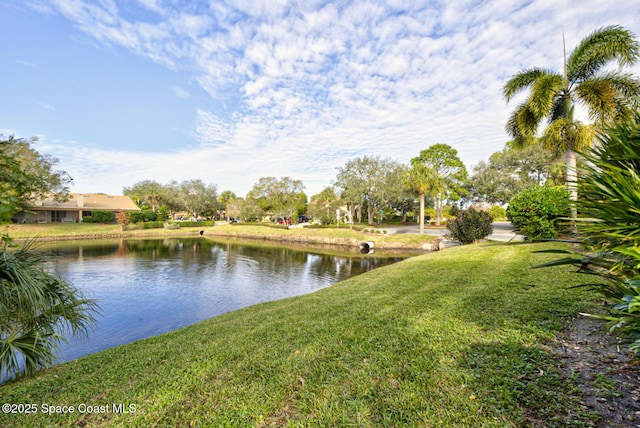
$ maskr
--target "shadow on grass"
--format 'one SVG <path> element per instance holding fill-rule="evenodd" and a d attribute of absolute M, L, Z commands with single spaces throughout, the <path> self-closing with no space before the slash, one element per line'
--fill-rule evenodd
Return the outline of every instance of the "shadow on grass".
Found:
<path fill-rule="evenodd" d="M 493 343 L 475 343 L 469 346 L 465 358 L 459 364 L 459 368 L 468 373 L 468 387 L 483 404 L 483 411 L 487 417 L 505 421 L 505 415 L 519 415 L 519 420 L 510 420 L 518 426 L 549 427 L 584 426 L 589 424 L 589 415 L 582 411 L 580 405 L 580 392 L 573 382 L 564 378 L 560 369 L 562 362 L 558 356 L 546 350 L 513 342 L 497 342 Z"/>

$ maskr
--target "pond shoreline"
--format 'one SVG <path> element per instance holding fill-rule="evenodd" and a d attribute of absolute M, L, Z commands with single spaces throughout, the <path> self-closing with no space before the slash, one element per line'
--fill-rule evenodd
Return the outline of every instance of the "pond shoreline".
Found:
<path fill-rule="evenodd" d="M 96 414 L 72 413 L 0 414 L 0 426 L 92 425 L 111 426 L 201 424 L 211 426 L 230 424 L 255 426 L 284 421 L 299 425 L 379 424 L 386 420 L 389 424 L 442 426 L 499 424 L 521 426 L 528 421 L 554 421 L 558 424 L 596 425 L 600 417 L 581 408 L 582 395 L 575 378 L 558 371 L 559 356 L 550 349 L 549 338 L 558 337 L 564 323 L 593 304 L 594 297 L 585 289 L 573 287 L 582 281 L 572 272 L 557 266 L 545 270 L 530 268 L 554 257 L 538 251 L 568 247 L 555 243 L 515 245 L 505 244 L 470 245 L 407 260 L 351 278 L 310 294 L 264 303 L 233 311 L 184 328 L 70 361 L 0 386 L 5 402 L 22 403 L 27 396 L 30 403 L 64 405 L 115 403 L 133 404 L 137 412 Z M 354 411 L 354 403 L 366 403 L 368 414 Z"/>
<path fill-rule="evenodd" d="M 118 226 L 105 225 L 103 230 L 87 232 L 80 231 L 76 232 L 72 230 L 73 224 L 61 230 L 48 229 L 46 224 L 28 227 L 24 225 L 11 225 L 6 228 L 9 234 L 17 243 L 33 237 L 42 242 L 108 239 L 121 239 L 154 238 L 186 236 L 200 236 L 212 238 L 230 238 L 245 239 L 294 244 L 327 245 L 350 247 L 357 246 L 364 242 L 374 242 L 374 248 L 388 250 L 413 250 L 430 251 L 434 237 L 423 235 L 399 235 L 365 232 L 349 229 L 313 229 L 309 228 L 291 229 L 282 229 L 259 225 L 226 225 L 210 226 L 201 228 L 159 229 L 120 231 Z"/>

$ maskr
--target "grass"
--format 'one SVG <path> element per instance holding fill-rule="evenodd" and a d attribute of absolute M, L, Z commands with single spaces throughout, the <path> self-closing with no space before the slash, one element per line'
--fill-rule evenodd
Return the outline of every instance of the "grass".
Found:
<path fill-rule="evenodd" d="M 0 386 L 3 403 L 35 403 L 37 414 L 0 414 L 0 426 L 411 426 L 439 427 L 584 426 L 593 421 L 579 406 L 580 393 L 570 379 L 564 379 L 559 370 L 562 360 L 548 346 L 565 322 L 588 307 L 596 296 L 583 289 L 569 289 L 581 279 L 565 267 L 533 270 L 529 267 L 549 260 L 550 254 L 535 254 L 531 251 L 561 244 L 482 244 L 461 247 L 417 257 L 361 275 L 312 294 L 266 303 L 236 311 L 173 332 L 111 349 L 42 371 L 35 375 Z M 47 415 L 41 411 L 51 405 L 76 407 L 74 413 Z M 106 406 L 110 412 L 86 413 L 79 410 L 81 405 Z M 133 404 L 136 412 L 120 413 L 113 410 L 119 410 Z"/>
<path fill-rule="evenodd" d="M 378 248 L 419 248 L 435 239 L 431 236 L 411 235 L 393 235 L 375 234 L 344 228 L 331 228 L 315 229 L 299 228 L 289 229 L 267 225 L 222 225 L 211 227 L 192 227 L 173 230 L 164 229 L 130 230 L 121 231 L 119 225 L 53 223 L 49 224 L 32 224 L 3 226 L 13 239 L 22 239 L 32 236 L 37 236 L 44 240 L 65 239 L 88 239 L 118 237 L 135 237 L 197 235 L 201 229 L 206 236 L 230 237 L 248 239 L 257 239 L 273 241 L 283 241 L 316 244 L 343 245 L 355 246 L 364 241 L 373 241 Z"/>

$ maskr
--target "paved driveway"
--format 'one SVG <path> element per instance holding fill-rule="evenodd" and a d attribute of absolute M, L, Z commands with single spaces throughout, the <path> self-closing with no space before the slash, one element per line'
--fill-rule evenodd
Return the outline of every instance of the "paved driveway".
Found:
<path fill-rule="evenodd" d="M 523 240 L 522 236 L 516 234 L 512 229 L 512 225 L 508 222 L 494 222 L 492 224 L 494 232 L 486 239 L 498 241 L 502 241 Z M 419 225 L 409 225 L 407 226 L 394 226 L 384 228 L 391 234 L 419 234 Z M 427 228 L 425 230 L 425 234 L 435 236 L 442 236 L 450 233 L 447 228 Z"/>

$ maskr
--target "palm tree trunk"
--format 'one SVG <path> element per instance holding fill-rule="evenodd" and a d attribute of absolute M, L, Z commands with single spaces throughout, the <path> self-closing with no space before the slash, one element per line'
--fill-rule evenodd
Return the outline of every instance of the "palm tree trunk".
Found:
<path fill-rule="evenodd" d="M 566 152 L 566 180 L 567 190 L 570 196 L 570 204 L 572 224 L 577 217 L 577 208 L 576 203 L 578 199 L 577 176 L 577 165 L 576 152 L 572 150 L 569 145 Z"/>
<path fill-rule="evenodd" d="M 424 235 L 424 221 L 425 201 L 425 197 L 424 193 L 421 193 L 419 197 L 420 207 L 420 217 L 419 221 L 420 227 L 420 235 Z"/>
<path fill-rule="evenodd" d="M 567 145 L 566 156 L 566 178 L 567 190 L 570 195 L 571 228 L 571 229 L 575 234 L 577 232 L 575 222 L 576 217 L 577 219 L 577 205 L 576 205 L 578 197 L 577 180 L 577 168 L 576 153 L 574 149 L 573 137 L 569 137 L 565 136 Z M 573 123 L 573 115 L 574 111 L 571 103 L 571 99 L 567 94 L 563 101 L 563 114 L 570 123 Z M 565 71 L 565 81 L 566 79 L 566 69 Z"/>

